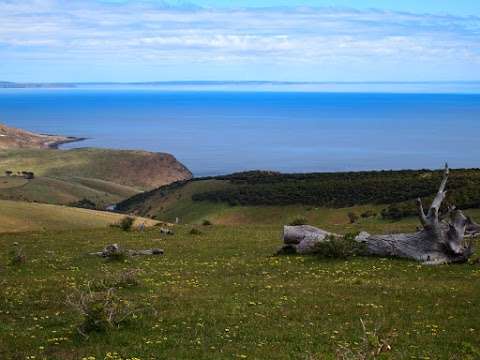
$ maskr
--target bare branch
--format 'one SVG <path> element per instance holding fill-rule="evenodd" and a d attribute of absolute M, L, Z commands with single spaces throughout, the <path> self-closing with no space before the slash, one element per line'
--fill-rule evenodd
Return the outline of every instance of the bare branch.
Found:
<path fill-rule="evenodd" d="M 424 210 L 421 198 L 418 198 L 416 204 L 417 202 L 418 213 L 420 221 L 423 227 L 429 226 L 428 225 L 428 221 L 426 216 Z"/>
<path fill-rule="evenodd" d="M 434 219 L 434 218 L 438 220 L 438 217 L 439 209 L 442 203 L 445 198 L 446 194 L 445 188 L 448 180 L 449 172 L 448 164 L 446 162 L 442 181 L 440 185 L 439 189 L 430 207 L 427 217 L 432 220 Z"/>

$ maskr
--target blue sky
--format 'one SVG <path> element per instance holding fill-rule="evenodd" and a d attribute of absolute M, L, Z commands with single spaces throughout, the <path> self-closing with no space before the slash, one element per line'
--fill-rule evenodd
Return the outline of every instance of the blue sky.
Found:
<path fill-rule="evenodd" d="M 466 16 L 471 15 L 480 15 L 480 1 L 476 0 L 459 0 L 455 1 L 451 0 L 192 0 L 188 1 L 180 0 L 171 0 L 166 3 L 175 5 L 194 4 L 198 6 L 205 7 L 274 7 L 282 6 L 289 7 L 305 6 L 314 7 L 339 7 L 359 9 L 381 9 L 395 11 L 402 11 L 418 13 L 443 14 L 460 15 Z M 131 0 L 103 0 L 107 2 L 127 3 Z M 155 0 L 150 1 L 155 2 Z"/>
<path fill-rule="evenodd" d="M 0 80 L 15 81 L 151 81 L 174 80 L 270 80 L 293 81 L 427 81 L 480 80 L 480 23 L 480 1 L 466 0 L 287 0 L 223 0 L 164 1 L 144 0 L 0 0 Z"/>

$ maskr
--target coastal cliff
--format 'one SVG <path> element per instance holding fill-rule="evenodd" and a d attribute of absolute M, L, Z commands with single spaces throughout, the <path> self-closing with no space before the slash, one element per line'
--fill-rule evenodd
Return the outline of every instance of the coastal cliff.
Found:
<path fill-rule="evenodd" d="M 81 182 L 84 187 L 87 180 L 103 181 L 129 187 L 138 191 L 148 190 L 174 182 L 191 179 L 193 174 L 171 154 L 134 150 L 105 149 L 101 148 L 80 148 L 68 150 L 61 150 L 57 149 L 60 144 L 82 140 L 81 138 L 51 135 L 44 135 L 10 127 L 0 124 L 0 173 L 17 173 L 23 171 L 33 172 L 36 176 L 52 178 L 75 183 Z M 97 189 L 102 193 L 102 189 Z"/>

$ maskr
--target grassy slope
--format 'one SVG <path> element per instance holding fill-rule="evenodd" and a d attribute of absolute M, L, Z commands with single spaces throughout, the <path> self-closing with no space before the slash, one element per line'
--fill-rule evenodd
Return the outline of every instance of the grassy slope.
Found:
<path fill-rule="evenodd" d="M 79 177 L 103 180 L 139 189 L 148 189 L 189 177 L 190 173 L 169 154 L 160 154 L 137 151 L 102 149 L 83 148 L 65 151 L 61 150 L 6 150 L 0 151 L 0 174 L 7 170 L 20 171 L 33 171 L 36 175 L 68 179 Z"/>
<path fill-rule="evenodd" d="M 0 176 L 0 190 L 3 190 L 15 188 L 23 186 L 28 183 L 28 180 L 24 179 L 23 177 L 17 176 Z"/>
<path fill-rule="evenodd" d="M 94 179 L 74 178 L 67 180 L 44 177 L 37 177 L 31 180 L 27 180 L 10 177 L 0 177 L 0 199 L 9 200 L 16 200 L 66 205 L 80 200 L 86 198 L 92 201 L 100 207 L 104 207 L 110 204 L 115 203 L 139 192 L 136 189 L 100 180 Z"/>
<path fill-rule="evenodd" d="M 118 214 L 75 208 L 71 208 L 62 206 L 11 201 L 0 200 L 0 233 L 5 232 L 18 232 L 48 230 L 57 230 L 95 228 L 105 227 L 120 220 L 124 216 Z M 143 219 L 137 221 L 146 221 L 148 225 L 153 225 L 155 221 Z"/>
<path fill-rule="evenodd" d="M 139 151 L 123 151 L 117 150 L 84 148 L 66 151 L 56 150 L 0 150 L 0 175 L 8 170 L 16 172 L 21 171 L 34 171 L 36 178 L 30 181 L 14 177 L 0 177 L 0 199 L 30 201 L 65 205 L 86 198 L 95 203 L 101 208 L 128 198 L 143 190 L 189 177 L 190 173 L 169 154 L 157 154 Z"/>
<path fill-rule="evenodd" d="M 88 178 L 82 177 L 75 177 L 71 179 L 71 182 L 93 189 L 100 192 L 108 193 L 117 195 L 121 198 L 124 199 L 133 195 L 139 192 L 135 187 L 126 186 L 114 182 L 97 179 Z"/>
<path fill-rule="evenodd" d="M 380 232 L 387 227 L 389 232 L 413 231 L 418 224 L 418 219 L 414 217 L 395 222 L 381 219 L 380 215 L 374 218 L 360 219 L 354 226 L 349 223 L 348 212 L 354 212 L 359 215 L 369 209 L 379 214 L 385 205 L 365 205 L 346 208 L 328 208 L 298 205 L 278 206 L 230 206 L 226 204 L 203 201 L 192 201 L 191 196 L 196 193 L 223 188 L 230 186 L 227 182 L 219 180 L 204 180 L 190 182 L 183 186 L 178 187 L 164 195 L 159 192 L 154 192 L 144 200 L 139 202 L 134 201 L 132 206 L 127 207 L 127 211 L 133 211 L 142 216 L 153 216 L 159 220 L 174 222 L 178 216 L 182 223 L 198 224 L 207 219 L 216 224 L 231 225 L 278 225 L 287 224 L 297 217 L 305 217 L 309 224 L 321 227 L 335 232 L 342 233 L 353 231 L 365 230 L 374 233 Z M 475 218 L 480 220 L 480 209 L 465 211 Z"/>
<path fill-rule="evenodd" d="M 191 200 L 192 195 L 198 192 L 209 191 L 209 190 L 227 187 L 228 185 L 225 181 L 213 180 L 199 181 L 190 182 L 185 185 L 180 187 L 164 196 L 156 192 L 152 196 L 147 198 L 146 201 L 141 203 L 142 211 L 139 212 L 144 216 L 152 216 L 161 219 L 170 219 L 170 222 L 174 222 L 176 217 L 180 218 L 183 223 L 190 223 L 201 222 L 203 219 L 212 217 L 224 209 L 228 208 L 228 205 L 222 204 L 215 204 L 208 202 L 195 202 Z"/>
<path fill-rule="evenodd" d="M 0 235 L 0 264 L 6 264 L 13 242 L 19 242 L 26 252 L 27 262 L 20 266 L 3 266 L 0 290 L 0 359 L 24 359 L 32 355 L 39 359 L 80 359 L 89 355 L 102 360 L 108 352 L 117 352 L 121 358 L 136 357 L 143 359 L 173 358 L 178 359 L 335 359 L 335 353 L 341 345 L 355 346 L 362 338 L 360 319 L 364 321 L 369 330 L 379 326 L 381 338 L 387 338 L 392 350 L 381 357 L 391 359 L 477 359 L 480 352 L 478 319 L 480 315 L 480 268 L 476 265 L 464 265 L 428 267 L 401 260 L 358 258 L 347 262 L 340 260 L 321 260 L 314 257 L 270 257 L 279 245 L 279 226 L 220 226 L 202 227 L 203 235 L 193 236 L 188 233 L 190 227 L 176 227 L 175 235 L 160 242 L 161 234 L 154 228 L 143 233 L 126 233 L 113 229 L 35 234 Z M 148 309 L 145 314 L 118 330 L 105 334 L 93 334 L 86 340 L 74 331 L 82 318 L 64 301 L 74 288 L 84 289 L 90 284 L 119 273 L 125 269 L 140 269 L 140 287 L 118 289 L 117 294 L 134 305 Z M 114 242 L 133 248 L 163 247 L 166 251 L 163 257 L 136 257 L 117 264 L 84 254 Z"/>

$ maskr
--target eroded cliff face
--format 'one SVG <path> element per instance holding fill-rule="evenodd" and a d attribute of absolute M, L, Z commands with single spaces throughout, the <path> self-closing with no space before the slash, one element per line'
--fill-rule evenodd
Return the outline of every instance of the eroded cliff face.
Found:
<path fill-rule="evenodd" d="M 105 180 L 146 190 L 169 184 L 178 181 L 192 179 L 192 174 L 189 169 L 176 159 L 173 155 L 166 153 L 156 153 L 144 151 L 132 150 L 121 150 L 90 148 L 81 148 L 66 151 L 58 150 L 50 150 L 50 152 L 55 153 L 65 154 L 65 156 L 72 156 L 72 159 L 78 158 L 83 159 L 83 163 L 72 167 L 68 166 L 58 169 L 52 169 L 51 174 L 55 174 L 64 175 L 65 170 L 75 176 L 86 176 Z"/>

